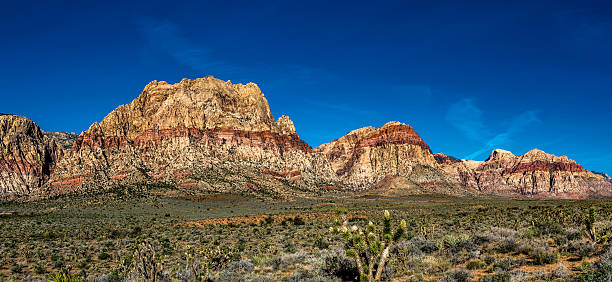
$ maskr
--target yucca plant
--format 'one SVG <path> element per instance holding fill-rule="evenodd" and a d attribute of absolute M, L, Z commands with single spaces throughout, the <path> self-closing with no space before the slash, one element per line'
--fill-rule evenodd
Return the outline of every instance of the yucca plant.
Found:
<path fill-rule="evenodd" d="M 345 241 L 346 255 L 355 259 L 360 276 L 360 281 L 380 281 L 386 263 L 389 257 L 392 244 L 398 241 L 406 232 L 406 221 L 402 220 L 400 224 L 393 230 L 390 213 L 385 209 L 384 213 L 382 229 L 376 226 L 370 221 L 364 231 L 356 226 L 348 227 L 346 221 L 342 226 L 334 227 L 330 227 L 330 231 L 334 234 L 339 234 Z"/>
<path fill-rule="evenodd" d="M 78 282 L 82 280 L 77 277 L 75 277 L 70 274 L 70 270 L 62 267 L 61 271 L 49 278 L 49 281 L 54 282 Z"/>
<path fill-rule="evenodd" d="M 595 228 L 595 220 L 596 222 L 595 215 L 595 209 L 592 205 L 589 209 L 588 215 L 584 222 L 585 224 L 585 230 L 587 235 L 590 240 L 595 241 L 597 238 Z"/>

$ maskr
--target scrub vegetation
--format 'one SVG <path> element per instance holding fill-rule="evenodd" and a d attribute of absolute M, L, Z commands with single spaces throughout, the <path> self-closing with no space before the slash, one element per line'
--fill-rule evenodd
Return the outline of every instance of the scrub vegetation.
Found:
<path fill-rule="evenodd" d="M 612 273 L 612 251 L 609 238 L 612 234 L 612 202 L 604 200 L 520 200 L 465 198 L 431 195 L 399 197 L 360 196 L 338 193 L 323 198 L 263 201 L 239 195 L 222 194 L 170 197 L 153 188 L 134 193 L 129 190 L 91 195 L 75 195 L 28 203 L 4 203 L 0 208 L 0 280 L 107 281 L 371 281 L 512 281 L 534 280 L 555 281 L 610 281 Z"/>

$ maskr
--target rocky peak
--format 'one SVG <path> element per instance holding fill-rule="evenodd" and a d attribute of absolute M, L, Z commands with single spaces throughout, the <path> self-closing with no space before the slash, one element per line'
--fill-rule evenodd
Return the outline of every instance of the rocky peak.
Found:
<path fill-rule="evenodd" d="M 283 115 L 277 120 L 276 125 L 280 134 L 287 135 L 293 135 L 297 136 L 297 133 L 294 124 L 290 118 L 287 116 Z"/>
<path fill-rule="evenodd" d="M 315 151 L 324 153 L 327 157 L 337 175 L 346 183 L 355 187 L 363 187 L 374 184 L 388 175 L 401 176 L 406 176 L 410 174 L 414 166 L 418 164 L 434 166 L 436 161 L 428 146 L 414 130 L 411 126 L 395 121 L 387 123 L 380 128 L 366 127 L 351 131 L 346 135 L 329 143 L 323 144 L 315 149 Z"/>
<path fill-rule="evenodd" d="M 349 131 L 346 135 L 346 136 L 350 135 L 354 135 L 363 136 L 368 134 L 376 130 L 376 128 L 372 126 L 367 126 L 369 127 L 365 127 Z"/>
<path fill-rule="evenodd" d="M 516 156 L 509 151 L 501 149 L 496 149 L 492 151 L 486 161 L 490 161 L 498 159 L 502 159 L 513 158 Z"/>
<path fill-rule="evenodd" d="M 64 155 L 61 147 L 51 138 L 45 136 L 40 128 L 34 122 L 27 118 L 15 115 L 0 115 L 0 198 L 8 198 L 27 194 L 34 190 L 39 188 L 48 178 L 53 171 L 56 161 Z"/>
<path fill-rule="evenodd" d="M 531 150 L 520 156 L 516 156 L 508 151 L 498 149 L 493 151 L 486 161 L 471 166 L 465 161 L 460 165 L 444 165 L 444 169 L 465 185 L 470 186 L 487 193 L 512 195 L 523 195 L 543 197 L 556 197 L 579 198 L 591 196 L 612 195 L 612 186 L 600 176 L 587 171 L 579 164 L 565 156 L 558 157 L 538 149 Z"/>
<path fill-rule="evenodd" d="M 447 156 L 446 154 L 442 153 L 435 153 L 434 156 L 435 159 L 438 164 L 446 164 L 459 163 L 463 161 L 461 160 L 451 156 Z"/>
<path fill-rule="evenodd" d="M 255 83 L 237 84 L 207 76 L 195 79 L 184 79 L 174 84 L 155 81 L 149 83 L 138 97 L 128 104 L 119 106 L 98 123 L 93 123 L 88 130 L 82 133 L 75 142 L 69 157 L 61 162 L 49 185 L 52 191 L 69 191 L 78 187 L 92 185 L 111 185 L 116 182 L 159 181 L 192 187 L 206 187 L 215 191 L 226 191 L 218 187 L 209 187 L 201 180 L 209 177 L 228 177 L 227 181 L 214 180 L 213 183 L 227 183 L 235 189 L 251 189 L 254 183 L 248 183 L 249 179 L 266 179 L 271 176 L 293 181 L 309 181 L 326 176 L 333 178 L 333 174 L 324 157 L 313 155 L 311 147 L 298 137 L 294 124 L 286 115 L 274 120 L 267 101 L 260 89 Z M 251 173 L 250 177 L 244 177 L 239 181 L 241 173 Z M 212 173 L 212 169 L 218 169 L 219 173 Z"/>

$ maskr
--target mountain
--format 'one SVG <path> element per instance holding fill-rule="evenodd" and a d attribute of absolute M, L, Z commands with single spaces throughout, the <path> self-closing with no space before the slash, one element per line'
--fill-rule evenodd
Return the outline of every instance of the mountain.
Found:
<path fill-rule="evenodd" d="M 63 193 L 81 187 L 111 186 L 123 183 L 165 183 L 183 188 L 208 191 L 253 193 L 258 194 L 261 190 L 279 196 L 292 190 L 311 190 L 323 186 L 335 178 L 324 156 L 312 152 L 312 148 L 300 139 L 291 120 L 284 115 L 275 121 L 265 97 L 256 84 L 234 84 L 210 76 L 193 80 L 185 79 L 176 84 L 154 81 L 148 84 L 139 96 L 130 103 L 119 107 L 107 115 L 101 122 L 92 124 L 88 130 L 79 135 L 67 157 L 59 162 L 46 190 L 50 194 Z"/>
<path fill-rule="evenodd" d="M 602 172 L 598 172 L 592 171 L 594 173 L 598 175 L 601 175 L 605 179 L 610 182 L 612 183 L 612 177 L 611 177 L 607 174 Z"/>
<path fill-rule="evenodd" d="M 319 195 L 329 190 L 342 190 L 393 196 L 433 193 L 456 195 L 490 194 L 508 196 L 578 198 L 612 196 L 612 184 L 609 178 L 589 171 L 565 156 L 559 157 L 534 149 L 520 156 L 501 149 L 494 150 L 486 161 L 461 160 L 441 153 L 434 153 L 412 126 L 393 120 L 378 128 L 366 127 L 350 131 L 347 135 L 313 149 L 300 138 L 291 119 L 284 115 L 275 120 L 265 96 L 255 83 L 234 84 L 210 76 L 196 79 L 185 79 L 175 84 L 153 81 L 130 103 L 118 107 L 79 135 L 69 133 L 45 132 L 27 118 L 11 115 L 0 115 L 0 198 L 14 198 L 28 194 L 31 200 L 77 191 L 102 191 L 116 187 L 154 185 L 167 188 L 164 192 L 178 196 L 203 192 L 241 193 L 257 197 L 290 199 L 299 196 Z"/>
<path fill-rule="evenodd" d="M 612 185 L 602 176 L 586 170 L 574 161 L 565 156 L 560 157 L 534 149 L 520 156 L 516 156 L 507 150 L 495 149 L 486 160 L 481 162 L 465 160 L 438 158 L 438 162 L 443 170 L 466 186 L 471 187 L 485 193 L 501 195 L 512 195 L 546 197 L 579 198 L 605 196 L 612 196 Z"/>
<path fill-rule="evenodd" d="M 63 149 L 56 143 L 54 139 L 45 136 L 38 126 L 32 121 L 24 117 L 13 115 L 0 114 L 0 198 L 12 198 L 28 194 L 33 191 L 41 187 L 49 178 L 53 171 L 56 163 L 63 155 Z"/>
<path fill-rule="evenodd" d="M 385 194 L 401 194 L 397 189 L 405 189 L 405 191 L 438 192 L 453 194 L 466 192 L 464 187 L 457 187 L 451 178 L 446 177 L 436 168 L 437 164 L 435 157 L 427 144 L 411 126 L 397 121 L 391 121 L 379 128 L 371 127 L 365 127 L 351 131 L 345 136 L 315 148 L 315 152 L 320 152 L 326 155 L 335 173 L 343 184 L 356 190 L 361 190 L 373 187 L 383 190 Z M 387 188 L 393 188 L 393 192 L 389 192 Z"/>
<path fill-rule="evenodd" d="M 43 131 L 43 134 L 48 137 L 53 139 L 66 151 L 70 150 L 78 137 L 78 135 L 74 133 L 62 132 L 49 132 Z"/>

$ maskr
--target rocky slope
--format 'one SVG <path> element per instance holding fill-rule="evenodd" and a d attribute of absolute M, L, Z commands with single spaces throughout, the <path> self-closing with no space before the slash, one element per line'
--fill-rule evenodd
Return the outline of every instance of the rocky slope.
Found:
<path fill-rule="evenodd" d="M 45 183 L 53 171 L 57 160 L 61 158 L 63 154 L 62 148 L 52 139 L 44 135 L 38 126 L 32 121 L 24 117 L 13 115 L 6 115 L 2 114 L 0 117 L 0 198 L 11 198 L 28 194 Z"/>
<path fill-rule="evenodd" d="M 565 156 L 560 157 L 548 154 L 536 148 L 520 156 L 516 156 L 508 151 L 497 149 L 492 152 L 487 160 L 481 162 L 461 160 L 441 157 L 436 158 L 441 168 L 463 184 L 488 194 L 546 197 L 580 198 L 612 195 L 612 185 L 602 176 L 586 170 L 580 165 Z"/>
<path fill-rule="evenodd" d="M 320 152 L 326 155 L 331 164 L 332 168 L 342 183 L 348 186 L 359 190 L 374 187 L 385 190 L 388 194 L 387 188 L 393 188 L 394 194 L 398 194 L 397 189 L 404 187 L 408 191 L 433 191 L 454 194 L 466 192 L 464 187 L 458 187 L 453 179 L 445 176 L 436 168 L 437 162 L 429 147 L 410 125 L 395 121 L 391 121 L 379 128 L 366 127 L 351 131 L 345 136 L 316 148 L 314 152 Z"/>
<path fill-rule="evenodd" d="M 486 161 L 461 160 L 441 153 L 432 154 L 430 148 L 410 126 L 399 122 L 389 122 L 380 128 L 366 127 L 349 132 L 346 136 L 320 146 L 314 150 L 326 155 L 339 180 L 346 185 L 358 189 L 374 188 L 384 194 L 398 195 L 404 193 L 438 192 L 449 194 L 482 193 L 509 196 L 520 196 L 580 198 L 612 195 L 612 185 L 604 176 L 588 171 L 574 161 L 564 156 L 558 157 L 536 149 L 530 151 L 521 156 L 516 156 L 510 152 L 500 149 L 494 150 Z"/>
<path fill-rule="evenodd" d="M 185 79 L 176 84 L 154 81 L 148 84 L 137 98 L 129 104 L 120 106 L 109 114 L 99 123 L 95 123 L 77 138 L 68 156 L 59 163 L 46 192 L 53 194 L 74 190 L 78 187 L 111 186 L 120 183 L 151 182 L 162 182 L 188 189 L 241 192 L 247 192 L 272 187 L 279 187 L 272 193 L 284 193 L 282 187 L 289 186 L 301 189 L 315 189 L 335 178 L 323 155 L 312 153 L 312 148 L 298 137 L 292 121 L 284 115 L 275 122 L 265 97 L 256 84 L 234 84 L 210 76 L 193 80 Z"/>
<path fill-rule="evenodd" d="M 234 84 L 210 76 L 193 80 L 185 79 L 176 84 L 154 81 L 148 84 L 137 98 L 128 104 L 120 106 L 76 138 L 75 134 L 43 132 L 28 118 L 0 114 L 0 199 L 28 194 L 34 199 L 74 191 L 100 190 L 131 184 L 164 184 L 178 195 L 208 191 L 252 194 L 258 196 L 288 198 L 298 195 L 306 196 L 323 191 L 347 188 L 389 195 L 400 195 L 436 192 L 457 195 L 481 193 L 511 196 L 555 197 L 576 198 L 612 195 L 610 178 L 588 171 L 572 160 L 533 150 L 519 157 L 505 150 L 494 150 L 486 161 L 461 160 L 441 153 L 433 154 L 429 146 L 410 125 L 392 121 L 379 128 L 366 127 L 351 131 L 345 136 L 313 149 L 299 138 L 292 120 L 287 115 L 274 120 L 266 99 L 256 84 Z"/>
<path fill-rule="evenodd" d="M 78 137 L 78 135 L 74 133 L 64 132 L 49 132 L 43 131 L 43 134 L 48 137 L 54 139 L 58 145 L 59 145 L 66 151 L 70 150 Z"/>

